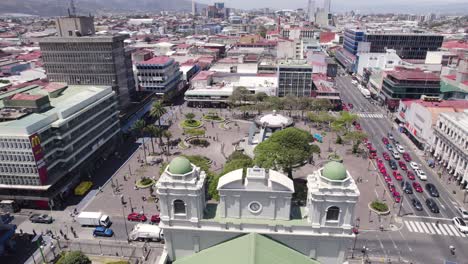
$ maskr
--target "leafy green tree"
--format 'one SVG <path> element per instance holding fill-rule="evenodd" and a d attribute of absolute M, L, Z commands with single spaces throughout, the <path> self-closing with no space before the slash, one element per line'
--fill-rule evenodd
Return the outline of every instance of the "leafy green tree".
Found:
<path fill-rule="evenodd" d="M 343 144 L 343 140 L 341 136 L 339 135 L 338 134 L 335 142 L 335 143 L 340 145 Z"/>
<path fill-rule="evenodd" d="M 67 253 L 66 253 L 64 257 L 60 258 L 58 262 L 57 260 L 57 264 L 90 264 L 92 263 L 90 259 L 80 251 L 72 251 Z"/>
<path fill-rule="evenodd" d="M 347 132 L 344 136 L 344 140 L 347 141 L 349 141 L 353 143 L 353 153 L 356 153 L 358 149 L 360 143 L 366 138 L 367 138 L 367 134 L 361 131 L 349 131 L 351 132 Z"/>
<path fill-rule="evenodd" d="M 342 111 L 341 113 L 340 111 L 340 115 L 335 121 L 335 126 L 342 126 L 345 132 L 349 132 L 349 131 L 351 127 L 352 123 L 358 120 L 358 116 L 355 114 L 350 113 L 346 111 Z"/>
<path fill-rule="evenodd" d="M 236 88 L 235 88 L 230 97 L 229 96 L 229 101 L 231 105 L 231 106 L 235 107 L 236 106 L 245 104 L 253 99 L 252 98 L 251 92 L 245 87 L 241 86 Z"/>
<path fill-rule="evenodd" d="M 321 152 L 321 150 L 319 146 L 314 144 L 310 145 L 311 158 L 313 161 L 313 154 L 320 154 Z"/>
<path fill-rule="evenodd" d="M 150 111 L 150 116 L 158 120 L 158 125 L 161 126 L 161 122 L 160 118 L 165 114 L 167 113 L 167 111 L 162 104 L 161 101 L 158 101 L 154 102 Z"/>
<path fill-rule="evenodd" d="M 155 135 L 154 131 L 158 129 L 155 125 L 152 124 L 145 127 L 145 132 L 147 132 L 150 136 L 151 144 L 152 148 L 152 152 L 155 153 L 154 143 L 154 139 Z"/>
<path fill-rule="evenodd" d="M 268 96 L 265 92 L 258 92 L 260 93 L 256 93 L 254 97 L 256 98 L 254 99 L 258 102 L 262 102 L 265 101 Z"/>
<path fill-rule="evenodd" d="M 262 38 L 266 38 L 267 28 L 265 26 L 261 25 L 260 25 L 258 29 L 258 33 Z"/>
<path fill-rule="evenodd" d="M 301 163 L 309 158 L 312 153 L 311 147 L 309 144 L 313 140 L 312 135 L 305 131 L 297 128 L 292 127 L 273 133 L 269 138 L 258 145 L 254 150 L 255 156 L 255 163 L 261 167 L 266 168 L 274 168 L 272 169 L 282 168 L 292 179 L 292 172 L 293 166 Z"/>
<path fill-rule="evenodd" d="M 195 114 L 193 113 L 187 113 L 186 115 L 185 113 L 185 118 L 186 118 L 188 123 L 190 123 L 190 124 L 194 122 Z"/>
<path fill-rule="evenodd" d="M 332 109 L 333 108 L 333 104 L 328 99 L 324 99 L 320 98 L 320 99 L 313 99 L 310 105 L 311 110 L 316 111 L 327 111 Z"/>

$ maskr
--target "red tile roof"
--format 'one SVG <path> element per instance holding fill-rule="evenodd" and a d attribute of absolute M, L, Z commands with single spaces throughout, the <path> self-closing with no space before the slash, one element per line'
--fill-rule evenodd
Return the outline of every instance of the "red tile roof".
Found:
<path fill-rule="evenodd" d="M 35 95 L 20 93 L 16 94 L 11 97 L 11 100 L 29 100 L 33 101 L 38 99 L 44 96 L 45 95 Z"/>
<path fill-rule="evenodd" d="M 154 57 L 150 59 L 145 61 L 139 62 L 136 64 L 150 64 L 163 65 L 168 63 L 172 60 L 173 60 L 172 58 L 165 56 L 160 56 L 158 57 Z"/>
<path fill-rule="evenodd" d="M 37 59 L 39 59 L 42 55 L 41 51 L 33 51 L 33 52 L 26 54 L 22 54 L 17 56 L 16 59 L 18 60 L 29 61 Z"/>
<path fill-rule="evenodd" d="M 447 41 L 442 43 L 442 48 L 453 49 L 468 49 L 468 42 L 463 40 L 450 40 L 452 41 Z"/>
<path fill-rule="evenodd" d="M 210 71 L 201 71 L 193 77 L 192 81 L 195 81 L 206 80 L 216 72 Z"/>
<path fill-rule="evenodd" d="M 335 33 L 333 32 L 320 32 L 319 41 L 321 43 L 327 43 L 333 41 L 335 38 Z"/>
<path fill-rule="evenodd" d="M 392 76 L 397 79 L 402 80 L 420 80 L 435 81 L 439 81 L 440 77 L 437 75 L 433 73 L 420 71 L 416 70 L 405 70 L 401 69 L 394 71 L 388 72 L 388 76 Z"/>
<path fill-rule="evenodd" d="M 447 76 L 442 76 L 442 77 L 452 80 L 456 80 L 456 75 L 445 75 Z"/>

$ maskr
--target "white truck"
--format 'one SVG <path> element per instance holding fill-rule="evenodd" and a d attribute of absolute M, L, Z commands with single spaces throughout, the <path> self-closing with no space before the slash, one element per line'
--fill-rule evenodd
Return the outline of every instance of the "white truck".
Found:
<path fill-rule="evenodd" d="M 360 88 L 360 91 L 362 95 L 366 98 L 370 98 L 371 96 L 370 91 L 367 89 L 363 87 L 364 88 Z"/>
<path fill-rule="evenodd" d="M 80 224 L 82 226 L 99 226 L 108 227 L 111 225 L 111 221 L 109 216 L 104 214 L 101 212 L 81 212 L 76 218 L 76 219 Z"/>
<path fill-rule="evenodd" d="M 130 240 L 137 241 L 154 241 L 158 242 L 164 240 L 164 237 L 163 230 L 156 225 L 146 224 L 137 224 L 130 233 L 129 236 Z"/>

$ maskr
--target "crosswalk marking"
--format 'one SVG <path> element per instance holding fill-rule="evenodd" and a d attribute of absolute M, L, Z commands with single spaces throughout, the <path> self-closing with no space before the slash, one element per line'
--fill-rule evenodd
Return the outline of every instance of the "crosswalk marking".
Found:
<path fill-rule="evenodd" d="M 429 233 L 429 230 L 427 228 L 425 223 L 422 223 L 422 226 L 425 232 L 425 233 Z"/>
<path fill-rule="evenodd" d="M 453 235 L 449 227 L 445 224 L 443 224 L 442 227 L 446 229 L 447 233 L 451 236 L 453 236 Z"/>
<path fill-rule="evenodd" d="M 424 233 L 432 235 L 436 235 L 453 236 L 466 238 L 468 235 L 461 232 L 454 225 L 450 224 L 437 224 L 428 222 L 416 221 L 404 221 L 404 226 L 411 232 L 420 233 Z"/>
<path fill-rule="evenodd" d="M 441 233 L 441 232 L 437 227 L 435 223 L 431 223 L 431 224 L 434 228 L 434 229 L 439 236 Z"/>
<path fill-rule="evenodd" d="M 419 232 L 422 233 L 423 231 L 420 223 L 419 222 L 415 222 L 415 224 Z"/>
<path fill-rule="evenodd" d="M 367 113 L 363 112 L 365 113 L 357 113 L 358 116 L 364 118 L 384 118 L 384 115 L 380 113 Z"/>
<path fill-rule="evenodd" d="M 456 236 L 460 237 L 460 235 L 454 226 L 450 225 L 451 230 L 453 231 Z"/>

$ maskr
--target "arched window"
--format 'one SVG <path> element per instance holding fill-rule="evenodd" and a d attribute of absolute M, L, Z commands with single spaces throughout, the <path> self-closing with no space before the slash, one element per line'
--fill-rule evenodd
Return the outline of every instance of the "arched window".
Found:
<path fill-rule="evenodd" d="M 326 217 L 326 221 L 338 221 L 339 217 L 340 210 L 339 208 L 335 206 L 332 206 L 328 208 Z"/>
<path fill-rule="evenodd" d="M 174 214 L 186 214 L 186 210 L 184 201 L 180 200 L 176 200 L 173 202 L 174 206 Z"/>

